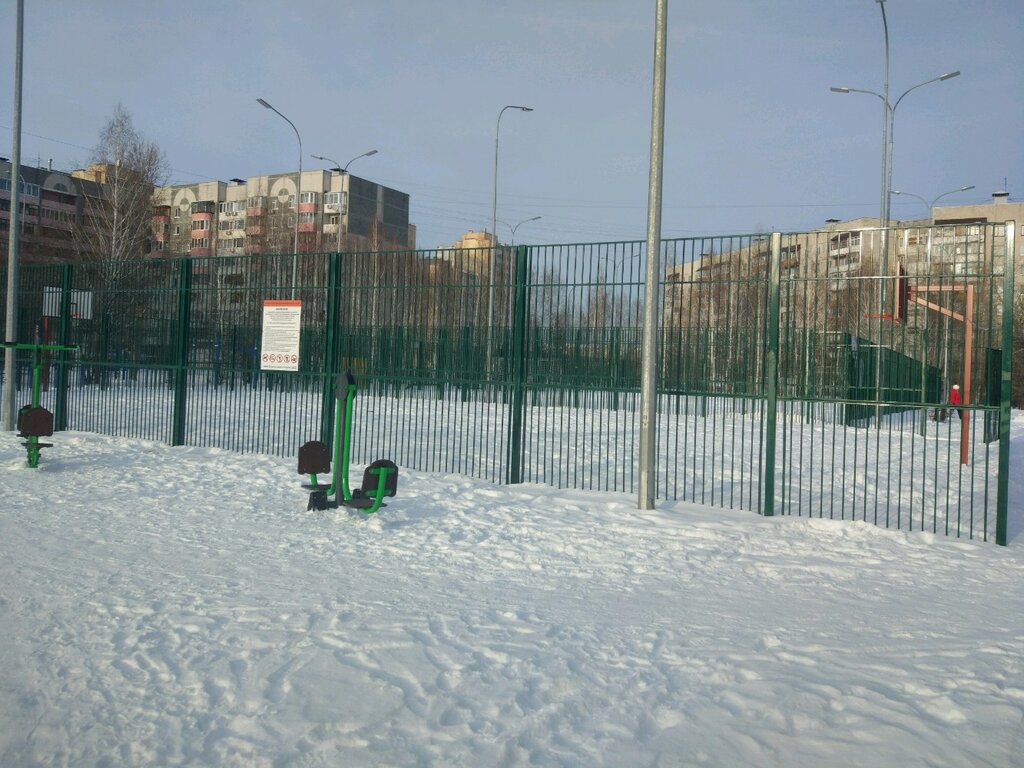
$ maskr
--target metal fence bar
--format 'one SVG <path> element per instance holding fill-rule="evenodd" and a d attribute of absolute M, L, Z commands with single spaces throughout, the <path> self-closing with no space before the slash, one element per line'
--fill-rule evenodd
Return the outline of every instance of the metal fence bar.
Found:
<path fill-rule="evenodd" d="M 1015 248 L 1016 222 L 1007 222 L 1005 232 L 1005 258 L 1003 268 L 1001 341 L 1002 355 L 1000 376 L 999 440 L 996 522 L 996 543 L 1002 545 L 1007 545 L 1008 507 L 1009 442 L 1011 411 L 1012 380 L 1013 316 L 1011 310 L 1014 306 L 1014 279 L 1016 259 Z"/>

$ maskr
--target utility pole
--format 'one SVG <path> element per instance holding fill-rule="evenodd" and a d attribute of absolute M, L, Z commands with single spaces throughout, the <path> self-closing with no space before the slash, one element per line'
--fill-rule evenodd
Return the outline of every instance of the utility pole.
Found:
<path fill-rule="evenodd" d="M 18 275 L 20 200 L 21 111 L 22 95 L 24 4 L 24 0 L 17 0 L 15 86 L 12 135 L 12 182 L 6 296 L 5 341 L 18 342 Z M 4 431 L 14 431 L 16 427 L 16 349 L 8 346 L 5 350 L 2 410 Z"/>
<path fill-rule="evenodd" d="M 657 419 L 657 346 L 659 318 L 659 301 L 662 185 L 666 66 L 667 0 L 656 0 L 656 18 L 648 213 L 645 294 L 642 353 L 640 452 L 638 509 L 645 510 L 655 508 L 656 483 L 655 479 Z"/>

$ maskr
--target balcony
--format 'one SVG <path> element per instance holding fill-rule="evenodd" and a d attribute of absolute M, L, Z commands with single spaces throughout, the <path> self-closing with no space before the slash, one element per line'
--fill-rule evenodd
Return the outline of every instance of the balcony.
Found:
<path fill-rule="evenodd" d="M 212 214 L 216 212 L 216 203 L 212 201 L 199 201 L 191 205 L 191 212 L 193 216 L 197 214 Z"/>

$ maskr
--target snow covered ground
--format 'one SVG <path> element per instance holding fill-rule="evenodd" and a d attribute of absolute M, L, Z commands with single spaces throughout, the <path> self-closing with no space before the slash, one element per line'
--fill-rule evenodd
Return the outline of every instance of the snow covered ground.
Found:
<path fill-rule="evenodd" d="M 37 471 L 29 469 L 14 434 L 0 436 L 0 766 L 901 766 L 1024 766 L 1024 414 L 1014 413 L 1009 546 L 880 528 L 861 522 L 778 517 L 672 502 L 638 513 L 633 496 L 526 485 L 507 488 L 454 475 L 401 471 L 398 497 L 373 518 L 346 511 L 309 512 L 293 460 L 73 432 L 56 434 Z"/>

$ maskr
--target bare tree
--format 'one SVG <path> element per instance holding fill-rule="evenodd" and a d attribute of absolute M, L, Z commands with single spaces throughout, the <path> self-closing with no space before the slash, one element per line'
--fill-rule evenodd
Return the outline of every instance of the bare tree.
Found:
<path fill-rule="evenodd" d="M 84 202 L 85 225 L 75 228 L 76 243 L 81 259 L 122 262 L 143 257 L 150 230 L 154 187 L 164 184 L 168 175 L 168 164 L 165 156 L 157 144 L 149 141 L 133 126 L 131 115 L 118 103 L 112 116 L 103 129 L 86 176 L 99 183 L 99 196 L 86 195 Z"/>
<path fill-rule="evenodd" d="M 77 177 L 94 184 L 82 184 L 81 217 L 71 231 L 77 258 L 83 265 L 79 270 L 79 283 L 93 294 L 91 322 L 80 329 L 81 341 L 88 354 L 101 362 L 117 358 L 128 348 L 131 334 L 149 336 L 147 321 L 156 316 L 154 293 L 147 291 L 118 291 L 124 285 L 141 288 L 166 282 L 165 268 L 144 260 L 152 226 L 154 188 L 167 180 L 168 164 L 158 145 L 145 139 L 133 126 L 131 116 L 119 103 L 101 133 L 87 170 L 76 172 Z M 101 382 L 106 382 L 107 372 L 101 369 Z"/>

